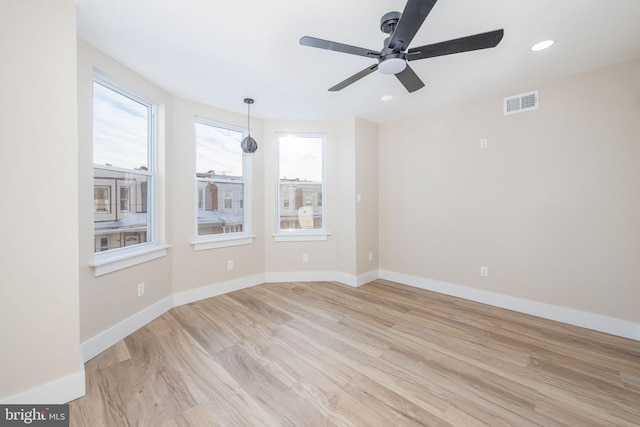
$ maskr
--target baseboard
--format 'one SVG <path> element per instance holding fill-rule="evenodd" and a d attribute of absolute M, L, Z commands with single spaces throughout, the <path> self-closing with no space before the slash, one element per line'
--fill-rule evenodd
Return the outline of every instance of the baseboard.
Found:
<path fill-rule="evenodd" d="M 358 284 L 358 278 L 357 276 L 341 272 L 336 272 L 334 281 L 353 287 L 357 287 L 361 285 Z"/>
<path fill-rule="evenodd" d="M 379 278 L 379 270 L 376 269 L 360 275 L 357 278 L 357 285 L 358 287 L 375 280 Z"/>
<path fill-rule="evenodd" d="M 41 404 L 64 404 L 81 397 L 85 395 L 85 376 L 84 367 L 81 366 L 81 371 L 75 373 L 38 386 L 32 389 L 4 398 L 0 399 L 0 404 L 18 404 L 22 405 Z"/>
<path fill-rule="evenodd" d="M 265 283 L 265 274 L 257 274 L 259 275 L 250 276 L 205 286 L 173 294 L 173 307 L 175 307 L 209 298 L 250 287 L 260 284 Z"/>
<path fill-rule="evenodd" d="M 300 282 L 323 281 L 338 281 L 338 273 L 334 271 L 308 271 L 301 272 L 270 272 L 265 274 L 265 283 L 284 282 Z"/>
<path fill-rule="evenodd" d="M 377 279 L 378 277 L 378 270 L 374 270 L 358 276 L 342 272 L 330 271 L 300 272 L 283 272 L 267 273 L 264 281 L 270 283 L 275 282 L 298 282 L 321 281 L 334 281 L 353 287 L 358 287 Z"/>
<path fill-rule="evenodd" d="M 624 320 L 564 307 L 557 306 L 505 295 L 468 287 L 385 270 L 379 270 L 379 278 L 419 288 L 478 302 L 568 324 L 635 340 L 640 342 L 640 324 Z"/>
<path fill-rule="evenodd" d="M 146 308 L 82 343 L 81 346 L 83 356 L 85 362 L 91 359 L 124 338 L 163 314 L 173 307 L 173 294 Z"/>

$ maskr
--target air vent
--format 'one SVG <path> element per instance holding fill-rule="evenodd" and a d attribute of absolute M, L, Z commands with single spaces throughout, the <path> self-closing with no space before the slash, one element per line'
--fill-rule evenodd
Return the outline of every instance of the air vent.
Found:
<path fill-rule="evenodd" d="M 506 115 L 537 109 L 539 101 L 538 96 L 538 91 L 534 91 L 528 93 L 515 96 L 504 99 L 504 114 Z"/>

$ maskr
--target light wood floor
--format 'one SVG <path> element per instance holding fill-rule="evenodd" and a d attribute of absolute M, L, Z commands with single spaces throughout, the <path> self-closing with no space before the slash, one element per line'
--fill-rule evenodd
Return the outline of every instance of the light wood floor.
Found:
<path fill-rule="evenodd" d="M 640 342 L 628 340 L 379 280 L 356 289 L 330 282 L 264 284 L 173 309 L 86 363 L 87 396 L 70 403 L 71 426 L 390 426 L 438 425 L 545 426 L 640 425 Z"/>

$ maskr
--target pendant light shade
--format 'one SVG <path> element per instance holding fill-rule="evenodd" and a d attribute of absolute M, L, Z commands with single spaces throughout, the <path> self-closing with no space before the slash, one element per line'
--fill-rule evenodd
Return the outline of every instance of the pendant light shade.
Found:
<path fill-rule="evenodd" d="M 250 130 L 250 105 L 254 103 L 254 100 L 250 98 L 245 98 L 244 101 L 248 106 L 248 117 L 247 122 L 248 136 L 241 141 L 241 147 L 244 153 L 254 153 L 258 147 L 257 143 L 253 137 L 251 137 Z"/>
<path fill-rule="evenodd" d="M 257 149 L 257 143 L 254 138 L 249 135 L 241 142 L 241 146 L 244 153 L 254 153 Z"/>

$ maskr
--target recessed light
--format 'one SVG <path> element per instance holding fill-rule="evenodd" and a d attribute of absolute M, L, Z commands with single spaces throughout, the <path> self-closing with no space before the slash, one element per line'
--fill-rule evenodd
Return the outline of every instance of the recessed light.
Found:
<path fill-rule="evenodd" d="M 381 100 L 384 101 L 389 101 L 393 99 L 393 96 L 391 95 L 383 95 L 382 97 L 381 95 Z"/>
<path fill-rule="evenodd" d="M 546 49 L 550 47 L 555 43 L 554 40 L 545 40 L 535 44 L 531 47 L 531 51 L 540 51 Z"/>

